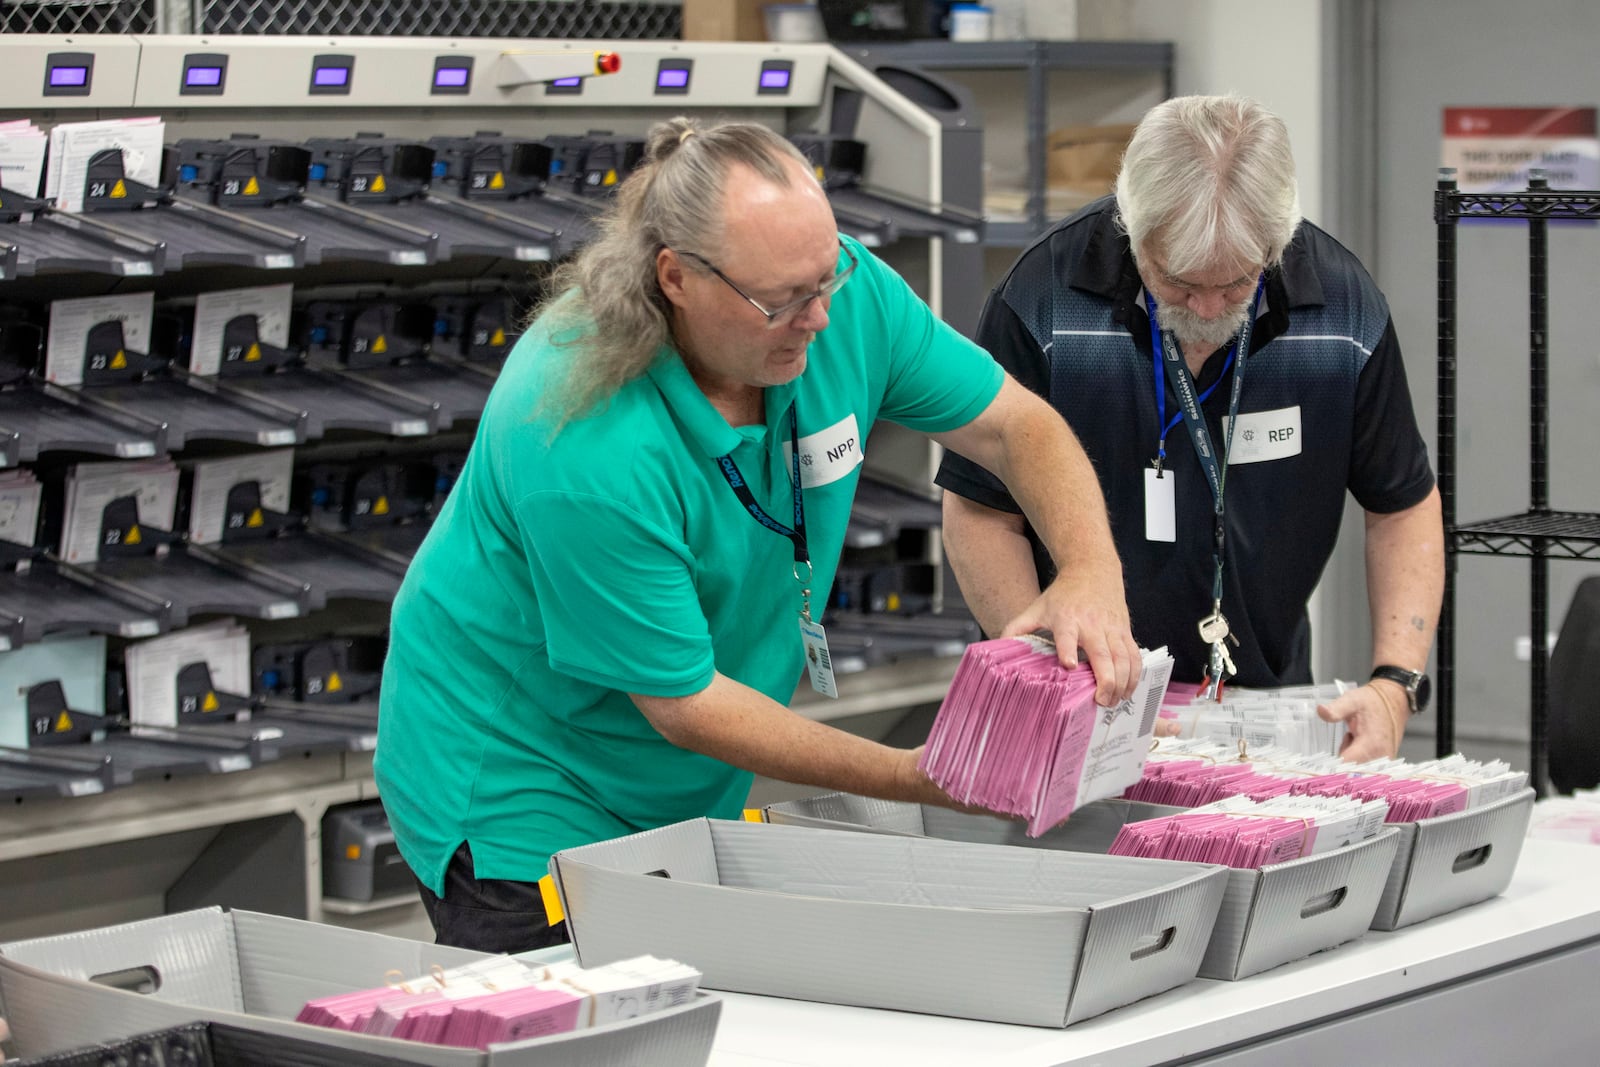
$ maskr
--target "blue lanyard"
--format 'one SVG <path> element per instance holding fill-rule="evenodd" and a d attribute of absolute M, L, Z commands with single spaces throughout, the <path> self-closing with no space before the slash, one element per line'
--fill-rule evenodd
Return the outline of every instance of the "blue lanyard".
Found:
<path fill-rule="evenodd" d="M 1264 274 L 1259 280 L 1246 318 L 1226 359 L 1222 375 L 1204 394 L 1197 395 L 1195 382 L 1171 333 L 1160 329 L 1154 296 L 1146 289 L 1146 300 L 1151 330 L 1158 418 L 1162 428 L 1158 464 L 1163 457 L 1166 433 L 1180 420 L 1186 423 L 1196 454 L 1206 474 L 1214 502 L 1214 568 L 1213 601 L 1219 605 L 1222 597 L 1223 556 L 1225 537 L 1225 511 L 1224 494 L 1226 470 L 1249 351 L 1249 344 L 1265 283 Z M 1229 405 L 1227 438 L 1220 458 L 1214 448 L 1200 406 L 1216 389 L 1230 366 L 1235 365 Z M 1161 376 L 1163 362 L 1167 377 L 1179 399 L 1180 411 L 1168 424 L 1165 411 L 1165 393 Z"/>
<path fill-rule="evenodd" d="M 789 539 L 794 547 L 794 561 L 796 565 L 806 564 L 809 571 L 809 557 L 804 531 L 804 518 L 800 455 L 798 445 L 797 405 L 790 407 L 789 424 L 791 440 L 791 452 L 794 523 L 792 530 L 767 514 L 753 495 L 730 453 L 716 459 L 719 469 L 749 514 L 765 527 Z"/>

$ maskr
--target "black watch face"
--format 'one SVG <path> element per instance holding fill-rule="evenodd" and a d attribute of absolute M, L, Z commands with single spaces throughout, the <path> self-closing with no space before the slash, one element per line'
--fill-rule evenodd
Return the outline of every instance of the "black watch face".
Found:
<path fill-rule="evenodd" d="M 1431 679 L 1425 674 L 1420 677 L 1415 693 L 1415 712 L 1421 712 L 1427 708 L 1431 697 Z"/>

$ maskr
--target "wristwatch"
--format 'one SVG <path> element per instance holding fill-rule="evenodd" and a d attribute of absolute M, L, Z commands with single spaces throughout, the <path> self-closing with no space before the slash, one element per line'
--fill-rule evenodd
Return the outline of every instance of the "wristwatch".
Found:
<path fill-rule="evenodd" d="M 1394 682 L 1403 687 L 1406 693 L 1410 714 L 1415 715 L 1426 709 L 1431 696 L 1431 681 L 1424 672 L 1407 670 L 1398 666 L 1380 665 L 1373 669 L 1370 678 L 1375 680 L 1380 678 Z"/>

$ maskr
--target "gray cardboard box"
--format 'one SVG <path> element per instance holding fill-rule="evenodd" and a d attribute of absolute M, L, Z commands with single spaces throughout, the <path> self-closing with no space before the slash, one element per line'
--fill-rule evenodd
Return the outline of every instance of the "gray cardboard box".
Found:
<path fill-rule="evenodd" d="M 1198 973 L 1201 977 L 1236 980 L 1341 944 L 1365 934 L 1378 907 L 1400 837 L 1396 830 L 1385 830 L 1372 839 L 1324 853 L 1255 869 L 1228 869 L 1227 889 Z M 771 823 L 906 834 L 951 840 L 1097 853 L 1105 853 L 1124 824 L 1181 812 L 1185 809 L 1115 799 L 1098 801 L 1075 810 L 1067 822 L 1036 838 L 1028 838 L 1020 821 L 837 793 L 771 805 L 765 811 Z"/>
<path fill-rule="evenodd" d="M 646 952 L 692 962 L 709 988 L 818 1001 L 1053 1027 L 1065 1026 L 1193 979 L 1211 933 L 1227 877 L 1225 867 L 984 846 L 958 842 L 700 819 L 557 853 L 550 861 L 578 956 L 586 967 Z"/>
<path fill-rule="evenodd" d="M 693 1003 L 635 1019 L 583 1031 L 503 1045 L 487 1053 L 335 1031 L 290 1021 L 309 999 L 382 985 L 386 970 L 418 975 L 484 958 L 485 954 L 256 913 L 209 908 L 101 929 L 0 945 L 0 998 L 19 1056 L 36 1056 L 194 1021 L 223 1022 L 242 1029 L 300 1039 L 328 1049 L 325 1061 L 294 1061 L 301 1067 L 334 1067 L 344 1061 L 343 1049 L 392 1057 L 393 1062 L 441 1067 L 660 1067 L 703 1067 L 709 1058 L 721 1007 L 720 999 L 704 995 Z M 147 993 L 100 984 L 114 977 L 125 987 L 137 982 L 156 987 Z"/>
<path fill-rule="evenodd" d="M 1400 845 L 1372 925 L 1374 929 L 1393 930 L 1491 898 L 1503 892 L 1513 876 L 1531 816 L 1535 795 L 1531 788 L 1484 807 L 1410 823 L 1394 824 L 1401 832 Z"/>

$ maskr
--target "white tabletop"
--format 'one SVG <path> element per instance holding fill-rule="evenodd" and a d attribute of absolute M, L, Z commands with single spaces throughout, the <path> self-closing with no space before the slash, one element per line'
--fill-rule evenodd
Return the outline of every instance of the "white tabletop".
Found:
<path fill-rule="evenodd" d="M 1235 982 L 1201 980 L 1060 1030 L 726 993 L 711 1067 L 759 1067 L 915 1063 L 929 1067 L 982 1064 L 1009 1067 L 1061 1067 L 1090 1064 L 1117 1067 L 1166 1062 L 1273 1031 L 1345 1013 L 1600 935 L 1600 847 L 1531 840 L 1526 841 L 1513 882 L 1501 897 L 1394 932 L 1370 931 L 1357 942 Z M 960 960 L 951 960 L 952 975 L 960 970 Z"/>

